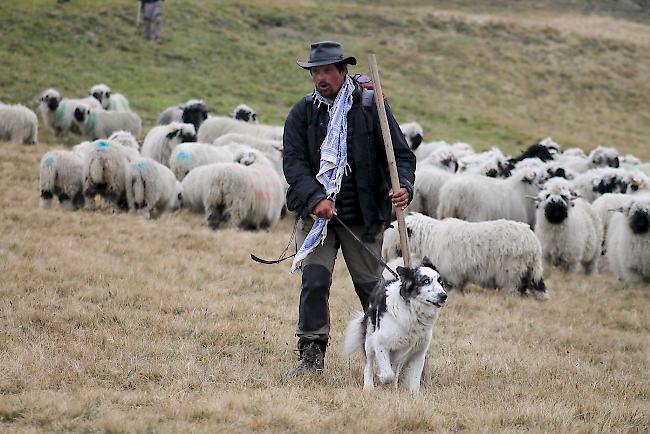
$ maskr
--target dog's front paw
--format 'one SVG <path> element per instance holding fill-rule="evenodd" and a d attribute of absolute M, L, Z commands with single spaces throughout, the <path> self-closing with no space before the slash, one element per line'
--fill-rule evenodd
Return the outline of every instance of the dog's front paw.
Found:
<path fill-rule="evenodd" d="M 387 384 L 393 382 L 395 378 L 395 374 L 392 372 L 382 372 L 384 373 L 380 373 L 378 377 L 380 382 L 383 384 Z"/>

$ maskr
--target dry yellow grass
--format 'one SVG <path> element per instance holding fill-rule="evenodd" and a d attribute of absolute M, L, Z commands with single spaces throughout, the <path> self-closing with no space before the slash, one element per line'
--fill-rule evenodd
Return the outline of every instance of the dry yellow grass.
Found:
<path fill-rule="evenodd" d="M 288 380 L 284 374 L 296 362 L 294 332 L 297 310 L 299 277 L 288 273 L 288 266 L 263 266 L 250 262 L 249 252 L 269 257 L 282 251 L 293 225 L 287 219 L 268 232 L 210 231 L 201 216 L 182 211 L 151 222 L 127 215 L 38 209 L 37 166 L 46 145 L 31 147 L 3 143 L 0 173 L 0 432 L 74 432 L 426 432 L 430 431 L 647 432 L 650 428 L 649 330 L 650 289 L 642 286 L 621 287 L 606 271 L 593 278 L 547 271 L 552 298 L 547 304 L 474 288 L 464 297 L 453 292 L 440 320 L 429 354 L 431 383 L 417 398 L 402 390 L 379 389 L 371 393 L 362 393 L 362 357 L 345 360 L 339 355 L 345 324 L 358 303 L 342 260 L 337 265 L 331 298 L 333 333 L 323 376 L 310 380 Z"/>

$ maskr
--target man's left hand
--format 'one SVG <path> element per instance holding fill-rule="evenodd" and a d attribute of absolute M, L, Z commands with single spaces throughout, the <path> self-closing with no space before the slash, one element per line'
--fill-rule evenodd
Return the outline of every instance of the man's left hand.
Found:
<path fill-rule="evenodd" d="M 406 188 L 400 188 L 395 195 L 391 189 L 389 196 L 394 206 L 402 210 L 406 208 L 409 202 L 409 194 Z"/>

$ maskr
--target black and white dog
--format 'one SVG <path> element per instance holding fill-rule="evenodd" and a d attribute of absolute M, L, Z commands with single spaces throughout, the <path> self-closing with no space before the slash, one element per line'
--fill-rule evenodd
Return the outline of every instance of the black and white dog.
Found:
<path fill-rule="evenodd" d="M 440 308 L 444 306 L 447 296 L 442 284 L 443 280 L 429 259 L 425 257 L 420 267 L 414 268 L 396 267 L 400 279 L 381 283 L 375 289 L 371 297 L 365 314 L 360 313 L 348 324 L 343 351 L 343 355 L 347 356 L 356 351 L 364 350 L 366 360 L 364 372 L 364 389 L 369 390 L 373 388 L 373 361 L 376 361 L 379 381 L 383 383 L 393 382 L 396 387 L 399 375 L 403 372 L 408 389 L 413 393 L 418 393 L 426 355 Z"/>

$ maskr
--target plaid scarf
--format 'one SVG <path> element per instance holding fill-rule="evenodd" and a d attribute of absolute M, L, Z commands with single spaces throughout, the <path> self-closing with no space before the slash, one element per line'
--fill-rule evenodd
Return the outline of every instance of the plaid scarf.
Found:
<path fill-rule="evenodd" d="M 351 78 L 347 76 L 334 101 L 325 98 L 315 89 L 314 94 L 314 104 L 327 104 L 329 116 L 326 136 L 321 147 L 320 164 L 316 179 L 322 184 L 328 199 L 335 201 L 341 187 L 341 183 L 347 161 L 347 115 L 352 105 L 352 94 L 355 88 Z M 291 272 L 295 272 L 299 267 L 302 260 L 318 246 L 323 243 L 327 234 L 328 219 L 317 218 L 304 242 L 298 251 L 293 261 Z"/>

